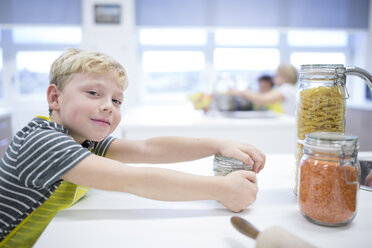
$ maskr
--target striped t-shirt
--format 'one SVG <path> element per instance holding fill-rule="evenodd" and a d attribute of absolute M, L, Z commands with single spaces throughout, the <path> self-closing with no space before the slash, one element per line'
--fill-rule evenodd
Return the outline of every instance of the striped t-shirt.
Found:
<path fill-rule="evenodd" d="M 99 142 L 95 142 L 87 141 L 82 145 L 78 143 L 69 135 L 67 130 L 62 126 L 53 122 L 40 118 L 34 118 L 31 122 L 15 135 L 0 163 L 0 241 L 18 225 L 24 219 L 39 206 L 46 201 L 62 182 L 61 176 L 63 175 L 91 153 L 88 148 L 97 155 L 104 156 L 109 146 L 114 139 L 111 135 Z M 84 144 L 88 144 L 86 148 Z"/>

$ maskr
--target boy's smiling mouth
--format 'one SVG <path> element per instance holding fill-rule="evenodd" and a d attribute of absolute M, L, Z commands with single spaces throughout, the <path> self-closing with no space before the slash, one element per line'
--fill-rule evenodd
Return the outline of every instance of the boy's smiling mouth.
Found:
<path fill-rule="evenodd" d="M 101 126 L 107 127 L 111 125 L 111 124 L 108 120 L 100 119 L 95 119 L 91 118 L 92 121 Z"/>

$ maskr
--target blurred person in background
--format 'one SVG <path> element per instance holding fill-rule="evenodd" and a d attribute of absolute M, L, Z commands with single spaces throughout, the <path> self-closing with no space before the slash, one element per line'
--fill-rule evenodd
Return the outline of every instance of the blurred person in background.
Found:
<path fill-rule="evenodd" d="M 274 85 L 274 83 L 272 77 L 269 75 L 263 75 L 258 78 L 259 89 L 258 92 L 260 93 L 264 93 L 269 92 L 273 89 Z"/>
<path fill-rule="evenodd" d="M 281 64 L 278 68 L 275 75 L 273 79 L 275 86 L 273 90 L 262 92 L 262 89 L 258 92 L 254 92 L 249 89 L 242 91 L 238 91 L 231 88 L 230 93 L 236 95 L 240 95 L 250 101 L 259 106 L 271 106 L 268 109 L 285 114 L 294 116 L 296 107 L 296 94 L 297 90 L 295 85 L 296 85 L 298 78 L 298 74 L 296 68 L 290 64 Z M 273 104 L 276 104 L 275 109 Z"/>
<path fill-rule="evenodd" d="M 258 92 L 261 93 L 267 93 L 273 91 L 274 84 L 272 76 L 268 75 L 263 75 L 258 78 L 258 87 L 259 85 Z M 256 103 L 253 104 L 253 110 L 269 110 L 280 113 L 284 113 L 283 112 L 280 102 L 276 102 L 272 103 L 263 105 L 260 105 Z"/>

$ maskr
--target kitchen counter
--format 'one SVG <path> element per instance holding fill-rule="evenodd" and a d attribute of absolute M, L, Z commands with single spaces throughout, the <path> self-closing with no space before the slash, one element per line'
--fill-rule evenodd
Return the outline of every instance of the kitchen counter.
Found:
<path fill-rule="evenodd" d="M 152 107 L 143 107 L 133 108 L 124 112 L 122 121 L 120 125 L 123 137 L 129 139 L 145 139 L 157 136 L 175 136 L 198 137 L 211 137 L 236 140 L 238 141 L 252 144 L 266 153 L 276 153 L 295 152 L 296 136 L 296 129 L 294 117 L 274 114 L 270 112 L 254 111 L 248 111 L 232 113 L 226 113 L 216 112 L 206 115 L 199 111 L 195 111 L 189 106 L 176 107 L 170 106 L 154 106 Z"/>
<path fill-rule="evenodd" d="M 358 202 L 358 212 L 355 218 L 349 225 L 342 227 L 330 227 L 320 226 L 309 222 L 300 214 L 296 198 L 292 190 L 294 183 L 294 167 L 295 159 L 293 154 L 268 154 L 265 169 L 257 175 L 259 190 L 256 201 L 243 212 L 236 214 L 229 211 L 215 201 L 165 202 L 146 199 L 131 194 L 92 190 L 80 201 L 69 209 L 60 211 L 48 226 L 35 245 L 34 248 L 65 247 L 111 247 L 169 247 L 186 248 L 195 247 L 232 248 L 254 247 L 254 241 L 235 230 L 230 223 L 230 217 L 236 215 L 245 218 L 262 230 L 275 225 L 282 227 L 321 248 L 335 247 L 342 248 L 351 247 L 366 248 L 372 246 L 372 242 L 370 238 L 372 231 L 372 191 L 360 190 Z M 176 169 L 182 171 L 202 175 L 212 175 L 212 157 L 185 163 L 161 165 L 145 165 Z"/>

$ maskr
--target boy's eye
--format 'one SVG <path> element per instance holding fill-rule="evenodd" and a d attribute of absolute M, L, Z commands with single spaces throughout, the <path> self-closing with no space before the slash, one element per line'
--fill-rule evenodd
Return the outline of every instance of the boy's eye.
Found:
<path fill-rule="evenodd" d="M 120 105 L 122 104 L 122 101 L 115 99 L 112 100 L 115 104 Z"/>
<path fill-rule="evenodd" d="M 87 93 L 94 96 L 98 96 L 98 93 L 94 91 L 87 91 Z"/>

